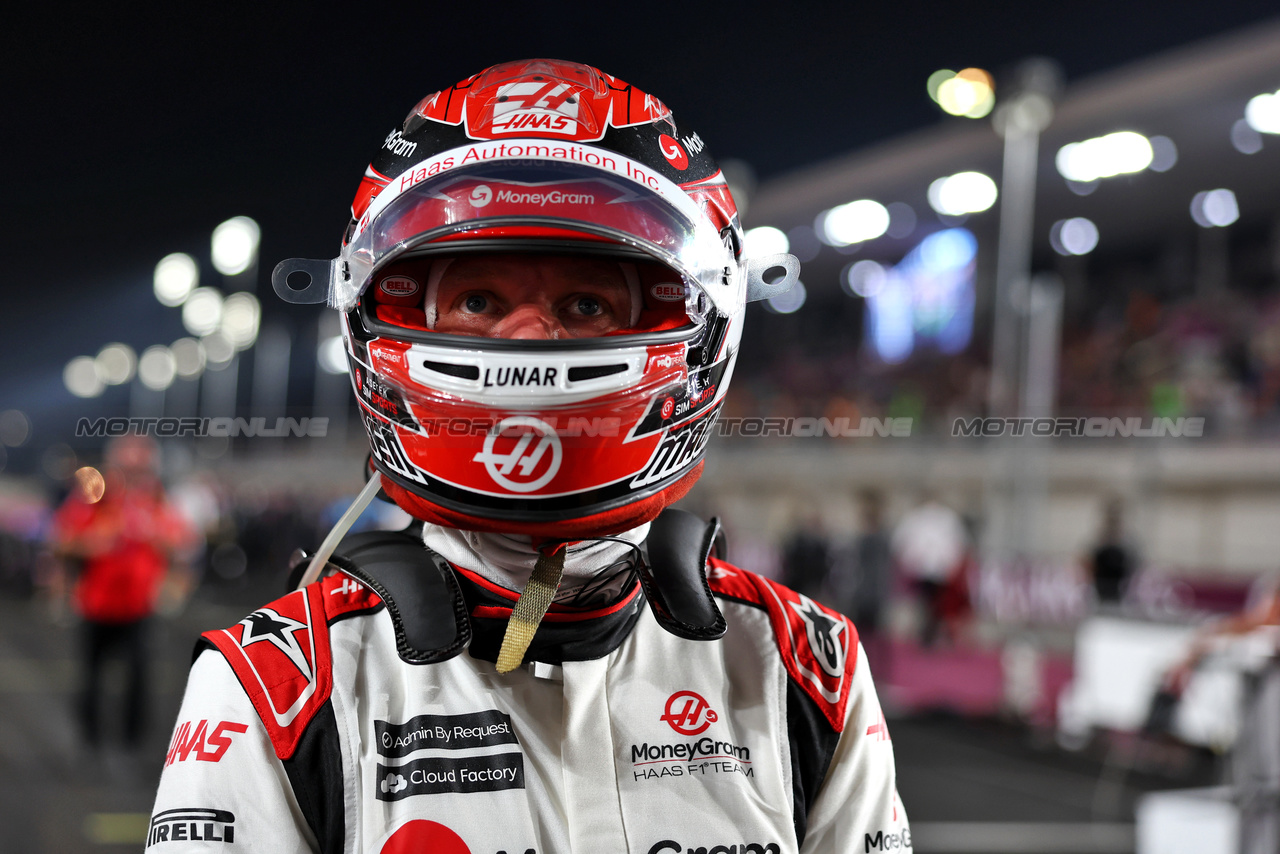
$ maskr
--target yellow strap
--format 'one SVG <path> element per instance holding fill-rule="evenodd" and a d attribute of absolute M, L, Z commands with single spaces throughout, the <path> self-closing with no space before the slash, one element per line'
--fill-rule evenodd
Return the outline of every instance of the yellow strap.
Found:
<path fill-rule="evenodd" d="M 560 583 L 564 565 L 566 548 L 561 548 L 552 555 L 540 554 L 533 571 L 513 610 L 497 660 L 497 672 L 508 673 L 519 667 L 542 619 L 550 606 Z"/>

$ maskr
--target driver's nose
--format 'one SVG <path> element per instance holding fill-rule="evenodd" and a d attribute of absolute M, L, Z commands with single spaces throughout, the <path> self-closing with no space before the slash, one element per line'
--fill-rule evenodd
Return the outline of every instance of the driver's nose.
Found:
<path fill-rule="evenodd" d="M 493 328 L 490 336 L 497 338 L 531 340 L 548 340 L 566 337 L 563 325 L 543 306 L 526 303 L 518 306 L 502 318 Z"/>

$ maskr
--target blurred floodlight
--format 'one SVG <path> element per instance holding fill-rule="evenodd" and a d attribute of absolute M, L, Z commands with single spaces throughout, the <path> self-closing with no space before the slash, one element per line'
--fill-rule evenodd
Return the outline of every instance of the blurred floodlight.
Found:
<path fill-rule="evenodd" d="M 105 345 L 99 352 L 95 360 L 95 366 L 99 376 L 106 385 L 119 385 L 127 382 L 133 378 L 137 361 L 135 351 L 127 345 L 118 342 Z"/>
<path fill-rule="evenodd" d="M 875 200 L 863 199 L 841 205 L 819 214 L 814 227 L 822 241 L 833 246 L 847 246 L 876 238 L 884 234 L 890 225 L 890 216 L 888 210 Z"/>
<path fill-rule="evenodd" d="M 25 413 L 16 409 L 9 409 L 0 414 L 0 444 L 11 447 L 20 447 L 26 442 L 30 434 L 30 422 Z"/>
<path fill-rule="evenodd" d="M 1233 147 L 1242 153 L 1250 155 L 1259 152 L 1263 146 L 1263 142 L 1261 134 L 1249 125 L 1246 120 L 1240 119 L 1234 123 L 1230 132 L 1230 137 Z"/>
<path fill-rule="evenodd" d="M 258 336 L 260 317 L 260 306 L 256 296 L 247 292 L 239 292 L 229 295 L 224 301 L 220 326 L 220 330 L 238 351 L 254 345 Z"/>
<path fill-rule="evenodd" d="M 790 246 L 787 235 L 779 229 L 771 226 L 761 226 L 745 231 L 745 254 L 749 257 L 758 257 L 766 255 L 788 253 Z"/>
<path fill-rule="evenodd" d="M 1066 256 L 1073 255 L 1077 256 L 1089 254 L 1098 245 L 1099 233 L 1096 224 L 1083 216 L 1055 222 L 1050 231 L 1050 242 L 1056 253 Z"/>
<path fill-rule="evenodd" d="M 937 102 L 938 98 L 938 91 L 942 83 L 956 76 L 956 72 L 949 69 L 941 69 L 932 73 L 927 80 L 926 87 L 930 99 Z"/>
<path fill-rule="evenodd" d="M 77 489 L 85 502 L 89 504 L 94 504 L 101 500 L 105 492 L 105 479 L 99 470 L 90 466 L 85 466 L 76 470 L 74 474 Z"/>
<path fill-rule="evenodd" d="M 225 221 L 215 228 L 212 237 L 211 253 L 214 266 L 220 273 L 230 276 L 242 273 L 255 261 L 260 239 L 260 230 L 258 225 L 253 219 L 243 216 L 238 216 Z"/>
<path fill-rule="evenodd" d="M 99 396 L 105 388 L 105 384 L 99 376 L 94 358 L 87 356 L 80 356 L 69 361 L 63 370 L 63 380 L 66 387 L 73 395 L 83 398 L 90 398 Z"/>
<path fill-rule="evenodd" d="M 846 267 L 841 279 L 841 285 L 847 294 L 863 298 L 876 296 L 883 288 L 887 279 L 887 272 L 883 266 L 876 261 L 865 259 L 853 263 Z"/>
<path fill-rule="evenodd" d="M 908 237 L 914 232 L 917 222 L 917 217 L 913 208 L 908 204 L 901 202 L 893 202 L 886 206 L 890 216 L 890 224 L 887 230 L 888 236 L 895 239 L 902 239 Z"/>
<path fill-rule="evenodd" d="M 1068 180 L 1085 183 L 1122 174 L 1139 172 L 1151 165 L 1154 158 L 1152 143 L 1143 135 L 1130 131 L 1121 131 L 1064 146 L 1057 152 L 1056 165 L 1061 175 Z"/>
<path fill-rule="evenodd" d="M 174 380 L 176 375 L 176 361 L 172 352 L 169 348 L 163 345 L 154 345 L 146 350 L 139 359 L 138 368 L 138 376 L 143 385 L 152 390 L 162 391 L 168 388 Z"/>
<path fill-rule="evenodd" d="M 210 334 L 220 326 L 223 308 L 223 297 L 217 289 L 210 287 L 200 287 L 194 290 L 183 305 L 182 314 L 183 325 L 192 336 L 204 336 Z"/>
<path fill-rule="evenodd" d="M 185 337 L 174 342 L 169 348 L 174 358 L 176 376 L 186 379 L 192 379 L 198 377 L 204 370 L 206 357 L 203 346 L 200 341 L 193 338 Z"/>
<path fill-rule="evenodd" d="M 1260 133 L 1280 134 L 1280 89 L 1275 93 L 1267 93 L 1256 96 L 1248 102 L 1245 112 L 1245 119 L 1250 128 Z"/>
<path fill-rule="evenodd" d="M 341 335 L 328 338 L 321 343 L 317 352 L 318 361 L 322 369 L 331 374 L 341 374 L 349 371 L 345 346 Z"/>
<path fill-rule="evenodd" d="M 1092 194 L 1100 184 L 1099 180 L 1085 183 L 1068 180 L 1064 183 L 1066 183 L 1070 191 L 1079 196 L 1086 196 Z"/>
<path fill-rule="evenodd" d="M 1194 196 L 1190 208 L 1192 219 L 1202 227 L 1226 227 L 1235 222 L 1239 217 L 1238 203 L 1235 195 L 1230 189 L 1217 189 L 1198 193 Z"/>
<path fill-rule="evenodd" d="M 205 355 L 206 367 L 215 370 L 223 369 L 231 360 L 236 352 L 234 345 L 222 332 L 218 331 L 205 336 L 200 340 Z"/>
<path fill-rule="evenodd" d="M 995 104 L 994 83 L 990 74 L 982 69 L 967 68 L 953 75 L 949 72 L 939 71 L 930 76 L 927 85 L 930 95 L 944 111 L 952 115 L 973 118 L 982 118 L 990 113 Z"/>
<path fill-rule="evenodd" d="M 969 171 L 959 173 L 935 180 L 929 187 L 927 195 L 929 203 L 934 210 L 943 215 L 956 216 L 985 211 L 995 203 L 998 193 L 995 182 L 984 173 Z"/>
<path fill-rule="evenodd" d="M 961 228 L 950 228 L 935 233 L 922 240 L 918 247 L 920 268 L 929 273 L 937 275 L 967 267 L 976 257 L 978 245 L 972 232 Z"/>
<path fill-rule="evenodd" d="M 789 290 L 778 296 L 770 298 L 765 301 L 765 307 L 772 312 L 779 314 L 791 314 L 799 310 L 805 303 L 807 296 L 806 288 L 801 281 L 797 280 Z"/>
<path fill-rule="evenodd" d="M 197 265 L 192 257 L 184 253 L 173 253 L 164 257 L 156 266 L 153 279 L 153 288 L 156 298 L 165 306 L 174 307 L 182 304 L 197 286 L 199 274 Z"/>
<path fill-rule="evenodd" d="M 1177 163 L 1178 155 L 1177 148 L 1173 140 L 1166 136 L 1153 136 L 1149 140 L 1152 151 L 1152 159 L 1148 167 L 1152 171 L 1163 173 L 1171 169 Z"/>

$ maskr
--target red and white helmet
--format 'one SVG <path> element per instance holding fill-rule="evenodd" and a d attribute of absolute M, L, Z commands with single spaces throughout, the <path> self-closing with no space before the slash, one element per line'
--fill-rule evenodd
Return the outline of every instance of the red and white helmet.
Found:
<path fill-rule="evenodd" d="M 664 103 L 595 68 L 565 61 L 531 60 L 497 65 L 422 100 L 386 139 L 361 181 L 340 256 L 332 261 L 285 260 L 272 273 L 276 292 L 290 302 L 326 302 L 342 312 L 352 382 L 385 491 L 406 511 L 426 521 L 458 528 L 568 539 L 617 533 L 649 520 L 688 491 L 701 472 L 704 451 L 733 371 L 746 301 L 781 294 L 795 281 L 800 265 L 789 255 L 744 260 L 741 227 L 727 184 L 697 135 L 679 127 Z M 617 261 L 631 292 L 629 328 L 600 337 L 529 341 L 436 333 L 435 287 L 451 259 L 474 253 L 584 255 Z"/>

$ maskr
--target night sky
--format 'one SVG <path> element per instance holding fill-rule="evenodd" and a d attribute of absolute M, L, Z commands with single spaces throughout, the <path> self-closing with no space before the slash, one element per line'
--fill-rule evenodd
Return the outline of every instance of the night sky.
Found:
<path fill-rule="evenodd" d="M 935 68 L 977 65 L 997 72 L 1029 54 L 1050 55 L 1063 65 L 1068 83 L 1155 53 L 1276 16 L 1275 0 L 1220 0 L 1193 4 L 1158 2 L 991 3 L 597 4 L 417 3 L 400 8 L 377 3 L 213 5 L 176 4 L 36 4 L 6 22 L 3 128 L 9 272 L 3 291 L 10 300 L 0 344 L 0 408 L 19 407 L 31 412 L 74 404 L 59 380 L 65 361 L 120 339 L 140 349 L 184 335 L 176 310 L 161 308 L 151 295 L 151 271 L 160 256 L 179 250 L 207 259 L 209 230 L 229 215 L 250 214 L 263 225 L 261 297 L 267 270 L 283 256 L 334 256 L 360 174 L 383 139 L 421 97 L 496 62 L 540 56 L 579 60 L 599 67 L 665 100 L 683 129 L 697 130 L 717 158 L 742 158 L 764 179 L 942 120 L 923 85 Z M 267 303 L 268 318 L 292 309 Z M 209 267 L 202 284 L 219 283 Z"/>

